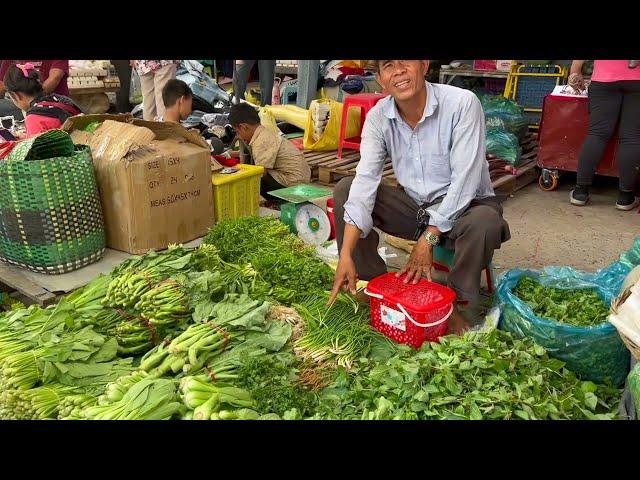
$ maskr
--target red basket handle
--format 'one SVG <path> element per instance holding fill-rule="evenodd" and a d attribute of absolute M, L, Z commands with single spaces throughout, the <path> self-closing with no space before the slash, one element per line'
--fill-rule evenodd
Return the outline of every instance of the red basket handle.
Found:
<path fill-rule="evenodd" d="M 435 322 L 424 324 L 419 323 L 414 320 L 400 303 L 397 303 L 397 305 L 401 310 L 406 317 L 415 325 L 419 327 L 430 327 L 439 325 L 445 322 L 450 317 L 453 312 L 454 306 L 452 302 L 449 312 L 441 319 Z"/>

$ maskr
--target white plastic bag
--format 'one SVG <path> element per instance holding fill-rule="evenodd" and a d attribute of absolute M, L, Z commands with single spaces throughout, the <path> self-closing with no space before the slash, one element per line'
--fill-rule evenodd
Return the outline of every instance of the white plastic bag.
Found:
<path fill-rule="evenodd" d="M 141 84 L 139 76 L 135 68 L 132 68 L 131 79 L 130 87 L 129 100 L 132 105 L 137 105 L 143 103 L 143 98 Z"/>

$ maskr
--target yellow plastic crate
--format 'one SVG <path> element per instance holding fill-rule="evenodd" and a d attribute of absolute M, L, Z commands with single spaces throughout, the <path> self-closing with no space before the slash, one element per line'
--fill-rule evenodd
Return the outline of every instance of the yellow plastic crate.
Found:
<path fill-rule="evenodd" d="M 260 186 L 260 181 L 264 171 L 264 167 L 250 165 L 240 164 L 236 166 L 240 171 L 231 174 L 213 173 L 212 178 L 214 199 L 215 219 L 216 223 L 222 220 L 255 215 L 259 214 Z"/>

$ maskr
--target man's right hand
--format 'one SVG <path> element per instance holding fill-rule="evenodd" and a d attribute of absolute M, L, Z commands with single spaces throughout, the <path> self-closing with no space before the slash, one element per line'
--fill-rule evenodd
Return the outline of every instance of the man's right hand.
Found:
<path fill-rule="evenodd" d="M 333 287 L 330 297 L 327 304 L 329 306 L 331 305 L 337 296 L 341 289 L 349 292 L 354 295 L 356 294 L 356 286 L 358 279 L 355 263 L 350 255 L 341 255 L 336 271 Z"/>

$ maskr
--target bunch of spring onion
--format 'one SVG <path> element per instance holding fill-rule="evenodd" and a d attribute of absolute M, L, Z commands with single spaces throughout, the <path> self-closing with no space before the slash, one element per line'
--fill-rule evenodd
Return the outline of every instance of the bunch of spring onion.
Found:
<path fill-rule="evenodd" d="M 79 420 L 83 419 L 82 411 L 85 409 L 96 404 L 96 400 L 95 396 L 80 393 L 66 396 L 61 400 L 58 406 L 58 420 Z"/>
<path fill-rule="evenodd" d="M 220 419 L 220 412 L 223 417 L 238 417 L 237 413 L 230 415 L 229 407 L 241 408 L 247 410 L 255 406 L 250 393 L 246 390 L 222 384 L 212 384 L 208 376 L 204 375 L 184 377 L 179 385 L 184 404 L 193 412 L 189 412 L 182 418 L 198 420 Z M 252 414 L 248 415 L 248 411 L 242 412 L 241 416 L 252 416 L 259 417 L 258 413 L 252 410 Z"/>
<path fill-rule="evenodd" d="M 85 408 L 82 412 L 82 418 L 100 420 L 159 420 L 170 419 L 180 411 L 183 407 L 177 395 L 176 386 L 173 380 L 146 377 L 133 384 L 118 401 L 105 405 L 96 405 Z"/>
<path fill-rule="evenodd" d="M 55 419 L 58 414 L 60 402 L 67 396 L 78 394 L 79 388 L 55 384 L 51 384 L 27 390 L 4 390 L 0 396 L 0 403 L 2 403 L 2 417 L 8 419 Z"/>
<path fill-rule="evenodd" d="M 310 297 L 294 306 L 307 323 L 304 335 L 295 342 L 294 349 L 297 355 L 304 359 L 320 362 L 326 361 L 335 362 L 340 366 L 351 368 L 353 362 L 367 352 L 375 332 L 369 325 L 369 309 L 348 295 L 341 293 L 330 307 L 326 306 L 328 296 L 318 296 Z"/>

